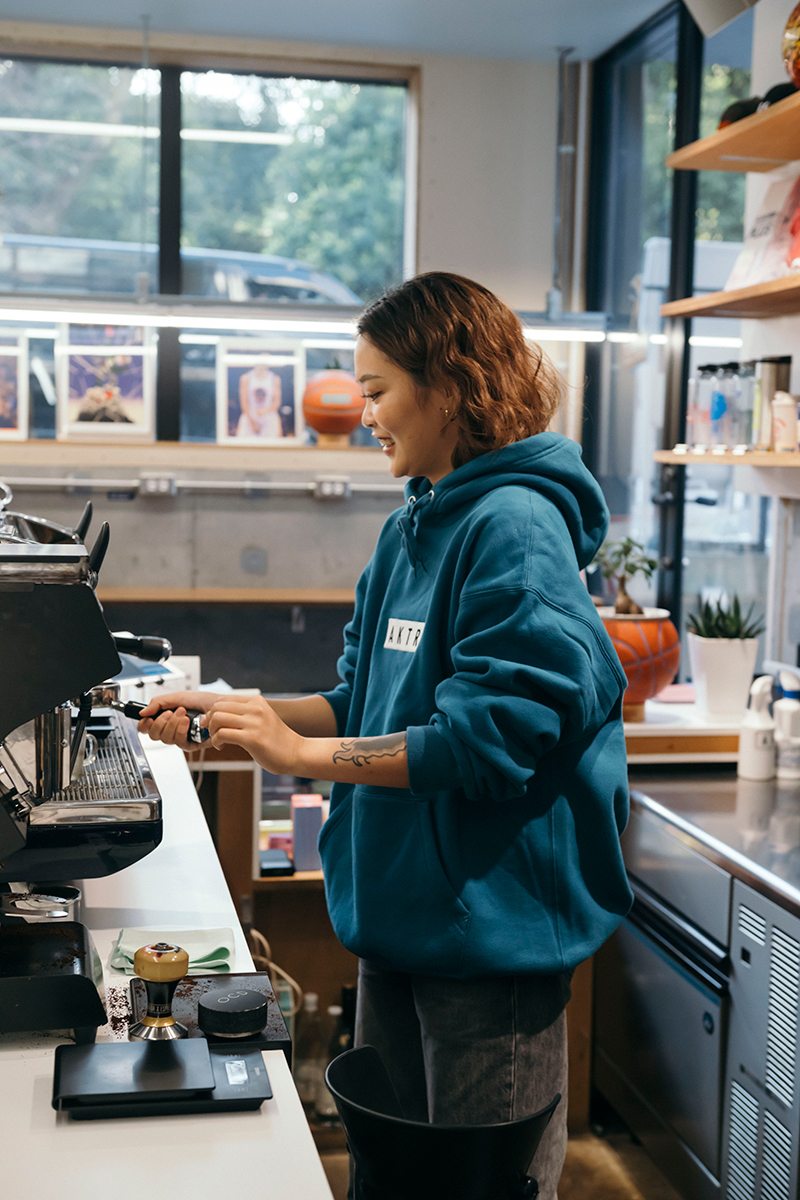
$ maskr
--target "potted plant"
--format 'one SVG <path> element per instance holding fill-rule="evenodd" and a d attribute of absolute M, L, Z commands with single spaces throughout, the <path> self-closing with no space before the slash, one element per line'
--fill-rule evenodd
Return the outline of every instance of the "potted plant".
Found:
<path fill-rule="evenodd" d="M 765 628 L 763 622 L 753 619 L 754 603 L 743 616 L 738 596 L 734 595 L 730 605 L 724 608 L 719 599 L 715 607 L 698 597 L 698 613 L 689 615 L 686 628 L 692 678 L 695 689 L 695 701 L 699 710 L 721 719 L 741 718 L 747 706 L 749 690 L 752 682 L 758 646 L 758 638 Z"/>
<path fill-rule="evenodd" d="M 644 547 L 629 537 L 618 541 L 604 542 L 592 565 L 602 570 L 606 579 L 615 579 L 617 591 L 614 606 L 597 608 L 619 657 L 628 682 L 623 698 L 623 716 L 625 721 L 643 721 L 645 717 L 645 703 L 671 682 L 677 672 L 680 659 L 680 638 L 667 610 L 658 608 L 643 608 L 629 596 L 627 589 L 628 582 L 640 574 L 649 582 L 657 566 L 657 560 L 646 553 Z"/>
<path fill-rule="evenodd" d="M 613 607 L 615 614 L 642 615 L 645 611 L 627 594 L 627 582 L 640 573 L 649 582 L 657 565 L 657 560 L 647 555 L 641 545 L 628 536 L 620 541 L 603 543 L 592 564 L 600 568 L 605 578 L 616 580 L 617 593 Z"/>

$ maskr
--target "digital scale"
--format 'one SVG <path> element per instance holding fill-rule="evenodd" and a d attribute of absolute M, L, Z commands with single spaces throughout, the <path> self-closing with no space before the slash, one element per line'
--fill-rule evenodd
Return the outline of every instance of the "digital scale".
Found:
<path fill-rule="evenodd" d="M 58 1045 L 55 1055 L 52 1107 L 68 1113 L 74 1120 L 256 1110 L 273 1095 L 261 1050 L 248 1042 L 236 1045 L 210 1044 L 201 1038 L 153 1042 L 113 1042 L 84 1045 Z"/>

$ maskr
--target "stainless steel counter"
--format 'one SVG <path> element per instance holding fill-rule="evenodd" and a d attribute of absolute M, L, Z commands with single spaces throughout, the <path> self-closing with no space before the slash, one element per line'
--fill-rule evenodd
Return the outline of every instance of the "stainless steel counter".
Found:
<path fill-rule="evenodd" d="M 765 783 L 737 779 L 735 767 L 712 766 L 638 767 L 630 770 L 632 813 L 657 817 L 682 843 L 793 914 L 800 917 L 800 782 L 769 781 Z"/>
<path fill-rule="evenodd" d="M 775 1200 L 799 1195 L 800 1173 L 800 783 L 739 781 L 732 766 L 642 766 L 631 770 L 632 814 L 623 836 L 623 851 L 637 902 L 595 959 L 594 1087 L 627 1122 L 686 1200 Z"/>

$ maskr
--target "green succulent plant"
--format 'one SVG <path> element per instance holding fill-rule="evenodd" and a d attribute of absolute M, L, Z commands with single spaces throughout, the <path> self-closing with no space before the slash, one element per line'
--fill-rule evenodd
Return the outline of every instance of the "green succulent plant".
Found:
<path fill-rule="evenodd" d="M 601 569 L 605 578 L 614 578 L 617 585 L 617 594 L 614 605 L 616 614 L 643 614 L 643 609 L 627 594 L 627 581 L 641 573 L 648 582 L 657 566 L 657 560 L 646 554 L 643 546 L 629 537 L 619 541 L 603 543 L 596 555 L 592 565 Z"/>
<path fill-rule="evenodd" d="M 754 602 L 743 617 L 739 597 L 735 594 L 729 608 L 723 608 L 719 599 L 714 607 L 698 595 L 698 613 L 689 615 L 687 622 L 687 630 L 702 638 L 749 639 L 758 637 L 765 629 L 764 623 L 758 619 L 753 619 Z"/>

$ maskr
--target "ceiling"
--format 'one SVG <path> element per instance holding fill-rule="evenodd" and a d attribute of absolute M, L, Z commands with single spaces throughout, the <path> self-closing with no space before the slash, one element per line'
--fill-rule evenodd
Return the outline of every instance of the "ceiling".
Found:
<path fill-rule="evenodd" d="M 142 12 L 150 12 L 153 31 L 257 38 L 468 56 L 517 60 L 548 60 L 555 57 L 557 46 L 574 46 L 577 57 L 594 58 L 659 10 L 668 0 L 287 0 L 116 0 L 112 6 L 105 0 L 0 0 L 0 19 L 124 28 L 140 27 Z"/>

